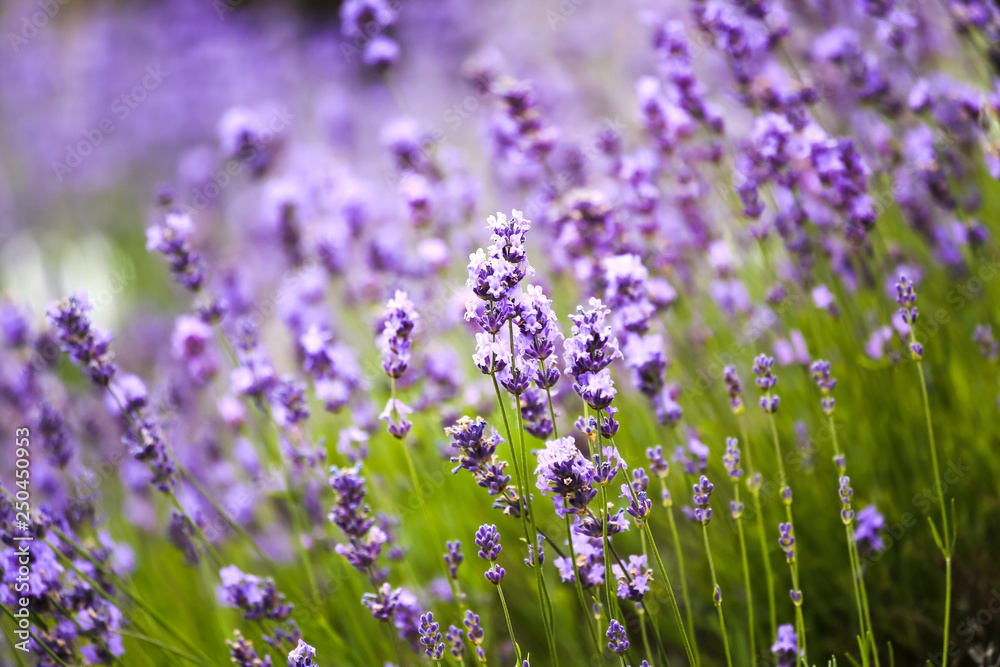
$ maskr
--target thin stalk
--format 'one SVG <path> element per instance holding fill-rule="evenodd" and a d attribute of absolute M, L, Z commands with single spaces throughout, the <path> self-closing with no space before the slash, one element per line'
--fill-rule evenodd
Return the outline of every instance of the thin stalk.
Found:
<path fill-rule="evenodd" d="M 706 554 L 709 562 L 713 585 L 713 600 L 718 611 L 721 632 L 727 660 L 727 664 L 731 667 L 733 666 L 730 648 L 727 635 L 721 601 L 721 592 L 717 597 L 717 591 L 720 591 L 718 584 L 707 531 L 707 523 L 702 523 L 704 543 L 706 550 Z"/>
<path fill-rule="evenodd" d="M 688 658 L 689 664 L 693 666 L 698 664 L 687 633 L 668 575 L 664 566 L 658 550 L 653 539 L 648 522 L 641 522 L 644 531 L 649 542 L 657 564 L 659 572 L 665 586 L 674 616 L 679 629 L 686 654 Z"/>
<path fill-rule="evenodd" d="M 845 524 L 846 537 L 852 574 L 852 582 L 856 601 L 859 623 L 859 628 L 861 637 L 865 642 L 867 637 L 866 628 L 866 619 L 861 601 L 860 585 L 859 581 L 860 575 L 856 558 L 852 530 L 850 524 Z"/>
<path fill-rule="evenodd" d="M 569 541 L 570 556 L 572 561 L 574 574 L 574 582 L 577 593 L 585 618 L 589 633 L 593 641 L 598 654 L 602 652 L 601 644 L 584 594 L 572 537 L 572 529 L 569 514 L 564 517 L 566 525 Z"/>
<path fill-rule="evenodd" d="M 150 644 L 180 657 L 194 664 L 206 667 L 213 667 L 211 663 L 208 663 L 196 657 L 182 651 L 166 643 L 151 637 L 145 635 L 124 630 L 118 630 L 117 634 L 135 639 L 138 641 Z"/>
<path fill-rule="evenodd" d="M 799 636 L 801 640 L 801 651 L 799 657 L 799 662 L 808 667 L 806 639 L 804 620 L 801 602 L 794 603 L 795 608 L 796 624 Z M 794 559 L 789 565 L 793 582 L 793 589 L 800 592 L 798 574 L 795 565 Z"/>
<path fill-rule="evenodd" d="M 777 622 L 774 578 L 763 519 L 759 489 L 755 486 L 750 489 L 753 498 L 759 544 L 765 569 L 766 586 L 768 601 L 770 628 L 770 637 L 774 639 L 777 635 Z M 744 449 L 747 456 L 749 475 L 748 480 L 753 478 L 757 474 L 752 462 L 751 445 L 747 435 L 744 418 L 739 418 L 739 423 Z"/>
<path fill-rule="evenodd" d="M 648 637 L 645 620 L 646 615 L 641 602 L 636 605 L 636 610 L 639 617 L 641 634 L 643 644 L 647 659 L 650 664 L 653 664 L 653 656 Z"/>
<path fill-rule="evenodd" d="M 685 612 L 690 633 L 690 642 L 695 656 L 700 657 L 695 635 L 693 617 L 687 583 L 683 552 L 680 541 L 673 510 L 672 503 L 667 509 L 667 516 L 678 564 Z M 656 549 L 650 536 L 651 545 L 655 555 Z M 666 490 L 666 481 L 661 478 L 662 485 Z M 695 661 L 691 665 L 697 665 L 699 661 Z"/>
<path fill-rule="evenodd" d="M 556 422 L 551 392 L 551 387 L 545 386 L 546 392 L 551 422 L 552 420 L 553 434 L 553 438 L 558 438 L 558 428 Z M 540 376 L 544 377 L 545 373 L 544 363 L 542 359 L 538 359 L 538 363 Z M 538 346 L 538 339 L 537 334 L 534 337 L 534 341 Z"/>
<path fill-rule="evenodd" d="M 949 645 L 949 633 L 952 581 L 951 566 L 953 539 L 948 527 L 946 506 L 944 499 L 934 433 L 925 376 L 921 361 L 917 359 L 917 367 L 920 379 L 920 384 L 934 472 L 936 489 L 942 516 L 942 531 L 939 542 L 939 546 L 945 559 L 946 565 L 946 593 L 944 617 L 943 644 L 943 656 L 947 657 Z M 910 332 L 911 342 L 915 342 L 915 335 L 912 326 Z"/>
<path fill-rule="evenodd" d="M 752 590 L 745 538 L 741 512 L 741 516 L 736 518 L 743 570 L 746 593 L 748 620 L 748 631 L 750 647 L 751 665 L 756 666 L 756 652 L 754 610 L 752 599 Z M 739 482 L 734 480 L 735 503 L 740 504 L 740 495 Z"/>
<path fill-rule="evenodd" d="M 608 516 L 606 487 L 601 485 L 600 492 L 601 502 L 602 506 L 601 510 L 602 530 L 602 542 L 605 570 L 605 594 L 607 602 L 609 618 L 614 619 L 619 617 L 615 614 L 616 602 L 616 598 L 613 592 L 611 580 L 612 580 L 612 573 L 610 555 L 611 551 L 611 547 L 607 532 Z"/>
<path fill-rule="evenodd" d="M 779 438 L 775 419 L 773 413 L 769 412 L 768 414 L 779 470 L 779 479 L 782 490 L 789 487 L 781 452 Z M 802 645 L 801 659 L 807 666 L 806 657 L 806 640 L 805 629 L 800 602 L 796 604 L 796 617 Z M 799 571 L 797 558 L 793 558 L 789 563 L 792 577 L 794 590 L 800 591 L 798 575 Z M 786 521 L 791 526 L 792 535 L 795 533 L 791 509 L 791 501 L 782 499 L 785 507 Z M 770 400 L 771 393 L 767 391 L 766 396 Z"/>
<path fill-rule="evenodd" d="M 502 586 L 498 582 L 497 588 L 512 643 L 514 646 L 517 657 L 516 667 L 520 667 L 522 659 L 520 647 L 516 640 L 510 616 L 502 590 Z"/>
<path fill-rule="evenodd" d="M 666 650 L 661 637 L 658 626 L 653 620 L 652 616 L 647 614 L 648 619 L 652 625 L 658 648 L 665 664 L 666 664 Z M 648 563 L 648 551 L 646 533 L 644 532 L 640 532 L 640 537 L 642 554 L 646 557 Z M 642 606 L 644 612 L 646 607 Z"/>

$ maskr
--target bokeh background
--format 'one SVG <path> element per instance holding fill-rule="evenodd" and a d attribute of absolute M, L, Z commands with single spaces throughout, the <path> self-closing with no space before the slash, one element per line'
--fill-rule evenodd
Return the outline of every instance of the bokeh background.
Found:
<path fill-rule="evenodd" d="M 145 230 L 158 216 L 157 198 L 166 192 L 197 221 L 196 238 L 216 285 L 230 285 L 262 319 L 262 333 L 279 365 L 292 368 L 296 359 L 284 324 L 302 283 L 331 280 L 323 305 L 359 361 L 358 402 L 334 415 L 314 401 L 313 444 L 338 463 L 351 436 L 367 443 L 374 508 L 402 517 L 396 536 L 407 554 L 392 571 L 430 605 L 440 592 L 438 553 L 423 513 L 408 512 L 409 480 L 397 445 L 374 419 L 388 393 L 372 329 L 392 288 L 414 290 L 430 324 L 419 345 L 436 352 L 453 349 L 462 380 L 453 396 L 415 415 L 410 441 L 421 473 L 433 486 L 429 502 L 437 536 L 469 542 L 481 522 L 497 522 L 514 544 L 516 522 L 496 513 L 470 479 L 451 475 L 443 427 L 462 414 L 491 414 L 491 389 L 468 362 L 475 343 L 461 323 L 467 253 L 487 243 L 485 215 L 515 207 L 544 222 L 572 189 L 596 186 L 615 160 L 607 145 L 645 146 L 637 81 L 657 68 L 650 35 L 657 20 L 690 14 L 684 3 L 400 1 L 386 31 L 399 46 L 399 59 L 387 68 L 364 63 L 372 37 L 344 35 L 339 3 L 183 0 L 148 2 L 26 1 L 4 2 L 0 24 L 0 287 L 40 328 L 46 304 L 82 288 L 92 295 L 95 322 L 115 334 L 116 361 L 145 379 L 162 414 L 189 418 L 225 391 L 188 392 L 169 342 L 176 316 L 192 310 L 191 298 L 173 283 L 163 260 L 145 249 Z M 829 357 L 839 380 L 836 424 L 858 497 L 885 515 L 884 549 L 870 556 L 866 576 L 877 638 L 892 645 L 897 665 L 918 665 L 939 652 L 944 569 L 926 521 L 935 511 L 918 375 L 892 330 L 895 279 L 904 270 L 919 280 L 920 306 L 939 323 L 922 331 L 933 419 L 958 526 L 951 624 L 958 664 L 973 664 L 968 652 L 1000 637 L 993 601 L 1000 599 L 998 368 L 971 339 L 977 325 L 1000 325 L 997 240 L 1000 189 L 981 162 L 948 174 L 960 207 L 919 222 L 905 200 L 901 145 L 914 120 L 862 105 L 836 68 L 807 57 L 833 12 L 841 25 L 863 20 L 860 10 L 811 1 L 794 8 L 786 77 L 805 75 L 820 93 L 813 111 L 831 135 L 851 135 L 872 162 L 869 182 L 879 216 L 870 240 L 857 253 L 827 226 L 818 232 L 816 260 L 808 272 L 781 272 L 792 252 L 759 244 L 741 214 L 729 168 L 705 167 L 699 198 L 716 251 L 697 241 L 679 206 L 665 206 L 648 241 L 650 269 L 669 279 L 681 295 L 657 324 L 669 338 L 670 378 L 682 391 L 683 427 L 663 427 L 636 393 L 619 402 L 623 454 L 641 466 L 648 446 L 706 442 L 714 454 L 709 469 L 723 483 L 720 455 L 725 437 L 739 434 L 721 378 L 723 365 L 736 363 L 747 385 L 749 435 L 771 471 L 767 421 L 758 413 L 749 365 L 756 352 L 778 353 L 782 403 L 779 426 L 793 480 L 810 651 L 816 665 L 853 651 L 853 600 L 825 423 L 805 361 Z M 129 463 L 107 460 L 121 434 L 77 371 L 60 358 L 58 395 L 79 447 L 74 473 L 98 471 L 99 519 L 134 562 L 133 583 L 220 665 L 228 660 L 224 641 L 240 623 L 238 613 L 218 607 L 211 568 L 189 566 L 164 535 L 164 510 L 154 493 L 137 494 L 119 475 Z M 359 603 L 366 582 L 331 550 L 336 537 L 330 527 L 314 529 L 314 567 L 328 587 L 312 609 L 292 592 L 303 587 L 287 515 L 264 501 L 279 494 L 223 455 L 234 440 L 217 422 L 193 420 L 173 433 L 178 456 L 222 494 L 250 493 L 245 520 L 282 569 L 271 575 L 308 614 L 296 618 L 325 664 L 372 665 L 394 659 L 389 638 Z M 997 88 L 988 39 L 970 46 L 952 30 L 953 15 L 936 2 L 917 2 L 909 31 L 922 50 L 897 70 L 886 66 L 897 103 L 904 104 L 924 70 L 950 77 L 984 97 Z M 489 87 L 500 72 L 531 83 L 547 123 L 559 130 L 549 173 L 534 173 L 495 155 L 497 102 Z M 413 198 L 387 145 L 413 121 L 431 138 L 435 158 L 451 176 L 435 192 L 432 231 L 412 232 Z M 725 152 L 751 132 L 755 114 L 739 103 L 725 53 L 693 31 L 694 66 L 726 124 Z M 542 232 L 528 246 L 562 317 L 590 295 L 568 252 Z M 288 203 L 295 202 L 306 225 L 327 231 L 335 249 L 335 276 L 290 262 L 279 228 Z M 723 664 L 699 533 L 684 525 L 688 571 L 706 664 Z M 732 527 L 719 516 L 716 553 L 739 664 L 747 664 L 739 553 Z M 508 599 L 521 643 L 532 648 L 532 664 L 547 664 L 531 579 L 512 557 Z M 574 593 L 550 571 L 563 665 L 590 661 Z M 470 571 L 468 593 L 498 644 L 506 628 L 490 587 Z M 127 639 L 126 665 L 176 664 L 162 654 Z M 238 541 L 219 538 L 219 550 L 248 571 L 260 566 Z M 234 174 L 224 174 L 248 131 L 260 147 Z M 790 292 L 787 308 L 763 307 L 777 274 Z M 565 378 L 560 409 L 567 430 L 578 409 Z M 26 416 L 5 404 L 0 419 L 3 440 Z M 343 641 L 326 640 L 313 616 L 324 614 Z M 670 479 L 679 503 L 688 501 L 689 481 L 682 476 Z M 661 627 L 671 652 L 678 647 L 664 606 Z M 328 505 L 329 500 L 304 483 L 302 499 Z M 874 52 L 880 47 L 876 29 L 859 29 Z M 192 491 L 184 502 L 212 514 Z M 665 177 L 673 198 L 685 185 Z M 764 507 L 778 517 L 778 499 Z"/>

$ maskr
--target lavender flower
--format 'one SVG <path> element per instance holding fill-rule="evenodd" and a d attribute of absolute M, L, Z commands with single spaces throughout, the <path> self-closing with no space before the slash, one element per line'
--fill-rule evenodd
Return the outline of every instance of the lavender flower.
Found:
<path fill-rule="evenodd" d="M 456 626 L 450 625 L 445 637 L 447 643 L 452 656 L 461 662 L 465 654 L 465 647 L 462 630 Z"/>
<path fill-rule="evenodd" d="M 764 393 L 760 400 L 761 406 L 766 413 L 772 414 L 777 411 L 780 398 L 776 395 L 772 395 L 771 391 L 776 384 L 778 379 L 772 372 L 772 368 L 774 364 L 774 359 L 763 354 L 756 356 L 753 369 L 755 374 L 757 375 L 756 384 Z"/>
<path fill-rule="evenodd" d="M 612 330 L 606 319 L 610 312 L 599 299 L 590 298 L 590 310 L 584 310 L 581 305 L 577 309 L 577 314 L 569 316 L 572 322 L 572 336 L 564 341 L 564 359 L 567 371 L 575 378 L 574 389 L 593 409 L 600 410 L 609 406 L 616 392 L 607 367 L 613 360 L 623 357 L 616 338 L 612 337 Z"/>
<path fill-rule="evenodd" d="M 471 472 L 478 485 L 495 497 L 494 507 L 500 509 L 506 514 L 520 517 L 520 500 L 515 486 L 510 484 L 511 477 L 504 472 L 508 462 L 499 459 L 495 453 L 498 446 L 505 441 L 493 428 L 488 436 L 486 432 L 487 422 L 481 418 L 462 417 L 452 426 L 444 430 L 452 439 L 451 445 L 458 453 L 451 457 L 451 462 L 458 464 L 452 471 L 454 474 L 463 469 Z"/>
<path fill-rule="evenodd" d="M 741 396 L 742 390 L 742 385 L 740 379 L 734 366 L 726 366 L 724 370 L 724 378 L 730 398 L 730 406 L 734 414 L 742 414 L 744 407 Z"/>
<path fill-rule="evenodd" d="M 316 649 L 299 638 L 297 647 L 289 653 L 287 659 L 289 667 L 316 667 L 318 664 L 315 659 L 316 655 Z"/>
<path fill-rule="evenodd" d="M 795 539 L 792 533 L 792 523 L 779 523 L 779 530 L 780 533 L 778 542 L 782 549 L 786 554 L 786 560 L 790 563 L 795 561 L 794 549 Z"/>
<path fill-rule="evenodd" d="M 608 646 L 613 652 L 620 655 L 624 654 L 630 644 L 627 638 L 625 628 L 615 619 L 611 619 L 606 635 L 609 639 Z"/>
<path fill-rule="evenodd" d="M 646 450 L 646 454 L 650 461 L 650 470 L 658 477 L 662 479 L 667 478 L 669 471 L 669 464 L 663 454 L 663 450 L 660 444 Z"/>
<path fill-rule="evenodd" d="M 901 275 L 895 286 L 897 295 L 896 300 L 902 308 L 898 312 L 901 319 L 909 328 L 910 338 L 910 348 L 912 359 L 917 360 L 922 359 L 923 349 L 921 344 L 916 341 L 914 328 L 918 317 L 918 310 L 915 304 L 917 296 L 914 283 L 907 279 L 906 275 Z"/>
<path fill-rule="evenodd" d="M 63 301 L 52 304 L 47 310 L 48 323 L 54 330 L 62 350 L 68 354 L 72 363 L 77 366 L 98 386 L 107 386 L 117 371 L 112 354 L 109 350 L 111 336 L 93 326 L 88 315 L 92 308 L 85 292 L 78 292 Z"/>
<path fill-rule="evenodd" d="M 845 525 L 850 525 L 854 518 L 855 514 L 851 507 L 851 501 L 853 493 L 853 489 L 849 485 L 851 480 L 846 476 L 839 477 L 839 495 L 841 499 L 842 506 L 841 515 L 842 520 Z"/>
<path fill-rule="evenodd" d="M 582 455 L 570 436 L 546 442 L 546 446 L 538 454 L 538 464 L 535 471 L 537 477 L 536 486 L 545 496 L 551 492 L 557 516 L 563 517 L 569 514 L 580 514 L 585 512 L 590 502 L 597 494 L 597 490 L 594 486 L 595 476 L 595 468 L 592 462 Z"/>
<path fill-rule="evenodd" d="M 449 569 L 449 575 L 452 579 L 457 580 L 458 574 L 458 569 L 464 560 L 464 556 L 461 551 L 461 542 L 457 540 L 455 541 L 449 541 L 446 543 L 447 551 L 444 556 L 445 561 Z"/>
<path fill-rule="evenodd" d="M 481 664 L 486 662 L 486 656 L 482 646 L 484 639 L 484 631 L 480 623 L 480 616 L 467 609 L 463 624 L 466 629 L 466 637 L 473 646 L 478 660 Z"/>
<path fill-rule="evenodd" d="M 439 630 L 440 624 L 434 621 L 433 613 L 429 612 L 420 616 L 420 643 L 424 648 L 425 655 L 436 661 L 442 660 L 445 648 L 445 644 L 442 640 L 442 635 Z"/>
<path fill-rule="evenodd" d="M 988 361 L 995 362 L 1000 354 L 1000 343 L 994 338 L 992 326 L 988 325 L 977 325 L 971 340 L 979 346 L 981 355 Z"/>
<path fill-rule="evenodd" d="M 573 540 L 573 550 L 577 557 L 577 569 L 580 575 L 580 581 L 582 588 L 587 589 L 604 583 L 605 571 L 603 540 L 599 537 L 590 537 L 575 530 L 570 533 Z M 575 580 L 574 564 L 569 557 L 559 557 L 553 560 L 563 582 L 571 582 Z"/>
<path fill-rule="evenodd" d="M 378 588 L 376 593 L 365 593 L 362 598 L 362 603 L 372 614 L 375 619 L 381 621 L 386 622 L 392 620 L 395 613 L 400 604 L 400 599 L 404 591 L 400 588 L 392 589 L 388 583 L 384 583 Z"/>
<path fill-rule="evenodd" d="M 476 545 L 480 547 L 478 554 L 480 558 L 492 562 L 496 561 L 502 549 L 500 542 L 500 535 L 495 525 L 489 524 L 484 524 L 477 530 L 475 538 Z"/>
<path fill-rule="evenodd" d="M 284 604 L 284 596 L 276 591 L 274 581 L 243 573 L 234 565 L 223 568 L 220 572 L 222 581 L 223 599 L 227 605 L 239 608 L 244 612 L 243 619 L 248 620 L 257 620 L 266 619 L 274 621 L 281 621 L 286 619 L 292 611 L 292 605 Z"/>
<path fill-rule="evenodd" d="M 835 405 L 835 399 L 830 395 L 835 387 L 837 383 L 836 379 L 832 378 L 830 372 L 830 363 L 822 360 L 816 360 L 810 367 L 813 378 L 819 387 L 823 395 L 821 402 L 821 406 L 827 415 L 832 415 Z"/>
<path fill-rule="evenodd" d="M 789 624 L 785 624 L 778 627 L 776 642 L 771 646 L 771 652 L 776 655 L 778 667 L 795 667 L 799 660 L 799 653 L 797 637 L 794 627 Z"/>
<path fill-rule="evenodd" d="M 381 328 L 377 341 L 382 357 L 382 367 L 391 378 L 398 379 L 404 374 L 411 361 L 410 349 L 412 336 L 419 316 L 416 312 L 413 304 L 405 291 L 397 290 L 394 295 L 388 302 L 380 324 Z"/>
<path fill-rule="evenodd" d="M 868 553 L 878 552 L 884 549 L 884 543 L 879 533 L 885 524 L 885 518 L 874 505 L 868 505 L 857 513 L 856 520 L 855 539 L 861 549 L 863 546 Z"/>
<path fill-rule="evenodd" d="M 743 474 L 743 470 L 739 467 L 740 461 L 740 451 L 737 438 L 727 437 L 726 442 L 727 447 L 723 458 L 723 462 L 728 474 L 733 481 L 737 482 Z"/>
<path fill-rule="evenodd" d="M 624 568 L 616 563 L 612 565 L 612 571 L 618 583 L 617 593 L 618 597 L 638 602 L 642 601 L 644 594 L 650 590 L 649 582 L 653 580 L 652 569 L 648 567 L 646 555 L 630 555 L 627 563 Z"/>
<path fill-rule="evenodd" d="M 711 519 L 712 511 L 709 505 L 709 499 L 714 489 L 714 485 L 710 483 L 706 476 L 702 474 L 698 483 L 693 486 L 693 496 L 695 505 L 694 514 L 695 520 L 703 525 L 707 525 Z"/>
<path fill-rule="evenodd" d="M 262 660 L 259 656 L 253 646 L 253 642 L 245 639 L 238 629 L 234 631 L 235 640 L 227 640 L 226 643 L 230 650 L 231 661 L 239 667 L 271 667 L 272 664 L 270 656 L 265 656 Z"/>
<path fill-rule="evenodd" d="M 193 292 L 199 292 L 204 282 L 204 266 L 199 254 L 191 248 L 189 241 L 195 227 L 189 215 L 178 212 L 168 212 L 161 221 L 146 230 L 146 251 L 158 251 L 168 259 L 171 273 L 179 284 Z"/>

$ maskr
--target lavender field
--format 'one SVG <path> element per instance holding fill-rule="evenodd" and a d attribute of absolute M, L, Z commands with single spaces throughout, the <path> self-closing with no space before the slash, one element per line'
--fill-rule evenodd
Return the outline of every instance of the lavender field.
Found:
<path fill-rule="evenodd" d="M 348 0 L 344 2 L 240 0 L 9 0 L 0 7 L 0 625 L 0 666 L 473 667 L 1000 666 L 1000 35 L 1000 6 L 994 0 Z"/>

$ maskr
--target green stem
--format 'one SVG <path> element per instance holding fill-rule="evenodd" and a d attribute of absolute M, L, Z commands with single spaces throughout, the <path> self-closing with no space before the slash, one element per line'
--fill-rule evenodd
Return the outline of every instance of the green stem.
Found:
<path fill-rule="evenodd" d="M 677 528 L 672 503 L 667 509 L 668 524 L 670 528 L 679 570 L 685 613 L 690 634 L 690 643 L 695 656 L 700 659 L 700 654 L 695 635 L 695 629 L 688 587 L 683 553 Z M 656 549 L 650 536 L 651 545 L 656 555 Z M 666 485 L 665 480 L 661 480 L 665 489 Z M 696 660 L 692 665 L 696 665 L 700 662 Z"/>
<path fill-rule="evenodd" d="M 777 635 L 777 622 L 774 578 L 763 519 L 759 488 L 751 487 L 751 494 L 753 498 L 759 544 L 761 555 L 765 568 L 766 587 L 767 591 L 770 627 L 770 636 L 773 640 Z M 742 439 L 747 457 L 749 475 L 748 480 L 753 478 L 757 474 L 752 462 L 752 448 L 746 432 L 745 420 L 740 417 L 739 422 Z"/>
<path fill-rule="evenodd" d="M 572 561 L 574 574 L 574 582 L 577 593 L 585 618 L 589 633 L 593 641 L 598 655 L 602 652 L 601 643 L 596 631 L 591 613 L 584 594 L 572 537 L 572 528 L 569 516 L 567 513 L 564 518 L 566 524 L 569 541 L 570 556 Z"/>
<path fill-rule="evenodd" d="M 783 462 L 776 422 L 772 412 L 768 412 L 768 416 L 779 470 L 779 480 L 782 491 L 789 486 Z M 795 604 L 797 626 L 802 648 L 800 659 L 802 663 L 808 665 L 806 654 L 806 638 L 801 601 Z M 794 557 L 789 563 L 793 584 L 793 589 L 801 593 L 798 574 L 798 559 Z M 795 534 L 794 526 L 791 509 L 791 501 L 783 499 L 787 523 L 791 526 L 791 534 Z M 769 390 L 765 395 L 770 400 L 771 394 Z"/>
<path fill-rule="evenodd" d="M 520 667 L 522 659 L 520 647 L 516 640 L 510 616 L 502 590 L 502 586 L 498 582 L 497 588 L 512 643 L 514 646 L 517 657 L 516 667 Z"/>
<path fill-rule="evenodd" d="M 845 524 L 845 529 L 850 562 L 852 574 L 852 581 L 857 607 L 860 635 L 863 641 L 867 643 L 866 619 L 862 605 L 860 587 L 860 573 L 856 556 L 851 524 Z"/>
<path fill-rule="evenodd" d="M 653 664 L 653 656 L 648 637 L 648 633 L 646 628 L 645 617 L 646 615 L 641 603 L 637 603 L 637 613 L 639 617 L 641 635 L 646 656 L 646 657 L 650 664 Z"/>
<path fill-rule="evenodd" d="M 951 574 L 952 538 L 948 528 L 947 513 L 944 499 L 934 433 L 925 376 L 921 361 L 917 359 L 917 367 L 920 379 L 920 384 L 934 472 L 936 489 L 942 516 L 942 531 L 939 545 L 946 562 L 946 588 L 945 611 L 943 634 L 943 655 L 945 661 L 948 655 L 949 643 L 948 639 L 949 633 L 952 578 Z M 912 326 L 910 332 L 911 343 L 915 341 L 915 335 Z"/>
<path fill-rule="evenodd" d="M 683 645 L 690 665 L 694 666 L 698 664 L 691 646 L 688 633 L 686 630 L 668 575 L 664 566 L 658 550 L 653 539 L 648 522 L 644 521 L 641 524 L 648 539 L 658 567 L 659 572 L 665 586 L 674 616 L 681 635 Z"/>
<path fill-rule="evenodd" d="M 174 654 L 194 664 L 206 667 L 213 667 L 211 663 L 206 662 L 196 657 L 182 651 L 166 643 L 151 637 L 145 635 L 124 630 L 118 630 L 117 633 L 157 647 L 163 650 Z"/>
<path fill-rule="evenodd" d="M 721 632 L 727 660 L 728 667 L 733 667 L 730 648 L 727 635 L 721 601 L 721 593 L 717 596 L 717 591 L 720 591 L 717 579 L 707 531 L 707 523 L 702 523 L 704 543 L 711 573 L 713 586 L 713 600 L 718 611 Z"/>
<path fill-rule="evenodd" d="M 737 526 L 745 584 L 748 618 L 748 631 L 750 647 L 751 665 L 756 666 L 756 652 L 754 611 L 752 599 L 752 590 L 746 544 L 741 512 L 741 516 L 735 519 Z M 740 504 L 740 497 L 739 482 L 734 480 L 735 503 Z"/>

